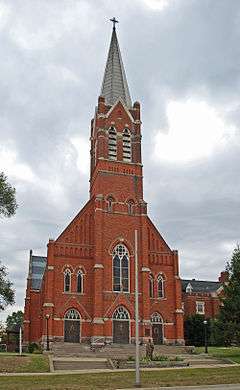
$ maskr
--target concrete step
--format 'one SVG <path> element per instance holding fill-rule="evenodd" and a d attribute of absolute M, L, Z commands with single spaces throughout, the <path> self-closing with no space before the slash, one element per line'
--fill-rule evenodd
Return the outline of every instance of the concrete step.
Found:
<path fill-rule="evenodd" d="M 54 356 L 89 356 L 101 357 L 105 356 L 108 357 L 112 356 L 115 357 L 119 357 L 134 356 L 135 352 L 135 345 L 131 344 L 120 345 L 118 344 L 107 345 L 100 348 L 92 348 L 87 344 L 81 344 L 59 343 L 55 343 L 52 348 Z M 190 349 L 188 347 L 178 346 L 173 346 L 157 345 L 154 349 L 154 353 L 162 355 L 179 355 L 189 353 Z M 145 356 L 146 351 L 146 347 L 144 345 L 140 347 L 140 352 L 141 356 Z"/>
<path fill-rule="evenodd" d="M 54 371 L 71 370 L 83 370 L 100 369 L 104 369 L 113 368 L 107 363 L 109 362 L 105 359 L 83 359 L 79 360 L 75 359 L 76 360 L 53 360 L 53 363 Z"/>

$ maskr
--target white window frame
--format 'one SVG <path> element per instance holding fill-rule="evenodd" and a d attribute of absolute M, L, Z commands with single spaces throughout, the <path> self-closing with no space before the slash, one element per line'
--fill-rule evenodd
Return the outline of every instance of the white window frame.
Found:
<path fill-rule="evenodd" d="M 70 270 L 71 269 L 66 269 L 64 272 L 64 292 L 66 293 L 70 293 L 71 291 L 71 281 L 72 277 L 71 279 L 72 274 Z M 69 289 L 67 292 L 66 288 L 66 279 L 65 279 L 67 274 L 69 274 L 70 278 Z"/>
<path fill-rule="evenodd" d="M 165 297 L 165 281 L 163 275 L 158 275 L 157 280 L 157 298 L 162 299 L 166 298 Z M 159 296 L 159 283 L 161 280 L 162 288 L 162 296 Z"/>
<path fill-rule="evenodd" d="M 83 274 L 82 270 L 79 270 L 77 273 L 77 289 L 76 289 L 78 294 L 82 294 L 84 291 L 84 272 Z M 81 276 L 81 291 L 78 291 L 78 278 L 80 274 Z"/>
<path fill-rule="evenodd" d="M 112 260 L 112 275 L 113 291 L 117 293 L 129 293 L 130 291 L 130 257 L 129 252 L 127 248 L 123 243 L 116 245 L 116 246 L 113 251 Z M 120 261 L 120 290 L 114 290 L 114 267 L 114 259 L 116 255 L 119 257 Z M 122 281 L 122 259 L 126 254 L 128 261 L 128 290 L 124 291 L 123 292 Z M 119 254 L 119 250 L 117 249 L 121 246 L 125 248 L 125 249 L 124 253 L 121 255 Z"/>
<path fill-rule="evenodd" d="M 149 277 L 149 292 L 150 298 L 154 298 L 154 278 L 152 274 L 150 274 Z M 151 293 L 152 291 L 152 295 Z"/>
<path fill-rule="evenodd" d="M 204 315 L 205 313 L 205 302 L 203 301 L 196 301 L 196 314 L 199 314 Z M 203 307 L 202 308 L 202 310 L 199 310 L 199 306 Z"/>

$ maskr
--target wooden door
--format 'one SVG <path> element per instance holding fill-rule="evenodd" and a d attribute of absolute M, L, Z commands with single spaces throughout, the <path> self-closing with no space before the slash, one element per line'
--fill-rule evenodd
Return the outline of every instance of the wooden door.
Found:
<path fill-rule="evenodd" d="M 80 321 L 72 320 L 65 320 L 64 339 L 65 342 L 78 343 L 80 342 Z"/>
<path fill-rule="evenodd" d="M 153 343 L 156 345 L 163 344 L 163 333 L 162 324 L 153 324 L 152 327 L 152 333 Z"/>
<path fill-rule="evenodd" d="M 113 320 L 113 343 L 126 344 L 130 343 L 129 342 L 129 321 Z"/>

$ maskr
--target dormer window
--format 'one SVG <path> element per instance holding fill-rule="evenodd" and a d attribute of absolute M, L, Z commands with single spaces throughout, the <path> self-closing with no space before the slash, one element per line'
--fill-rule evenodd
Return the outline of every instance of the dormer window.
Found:
<path fill-rule="evenodd" d="M 108 144 L 108 155 L 109 159 L 114 160 L 118 159 L 117 158 L 117 135 L 116 130 L 113 126 L 111 127 L 110 128 L 108 132 L 109 133 Z"/>
<path fill-rule="evenodd" d="M 190 283 L 189 282 L 186 288 L 186 293 L 192 293 L 193 288 L 192 287 Z"/>
<path fill-rule="evenodd" d="M 123 161 L 127 162 L 131 162 L 132 158 L 131 141 L 131 134 L 129 130 L 130 129 L 125 129 L 123 133 Z"/>

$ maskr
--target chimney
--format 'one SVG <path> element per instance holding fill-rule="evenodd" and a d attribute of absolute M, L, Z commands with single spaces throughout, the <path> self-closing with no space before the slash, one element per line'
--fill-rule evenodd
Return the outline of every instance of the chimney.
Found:
<path fill-rule="evenodd" d="M 222 271 L 218 279 L 220 283 L 221 282 L 223 284 L 227 282 L 228 282 L 229 278 L 229 273 L 226 271 Z"/>

